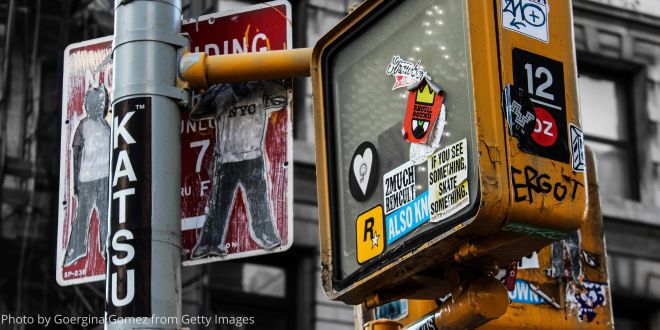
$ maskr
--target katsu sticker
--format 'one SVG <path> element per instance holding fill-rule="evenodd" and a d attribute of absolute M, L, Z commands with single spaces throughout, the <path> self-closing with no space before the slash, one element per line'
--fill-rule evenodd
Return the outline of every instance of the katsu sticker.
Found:
<path fill-rule="evenodd" d="M 447 147 L 434 154 L 428 159 L 429 177 L 429 206 L 431 217 L 430 222 L 437 222 L 445 219 L 456 213 L 469 204 L 468 164 L 467 153 L 467 139 L 462 140 Z"/>
<path fill-rule="evenodd" d="M 407 61 L 396 55 L 392 57 L 391 63 L 386 67 L 386 74 L 395 78 L 395 82 L 392 89 L 393 90 L 418 84 L 423 78 L 427 76 L 427 72 L 423 68 L 421 59 L 414 63 Z"/>
<path fill-rule="evenodd" d="M 415 199 L 416 195 L 415 188 L 415 167 L 411 162 L 407 162 L 387 173 L 383 176 L 385 214 L 388 214 L 408 203 Z"/>

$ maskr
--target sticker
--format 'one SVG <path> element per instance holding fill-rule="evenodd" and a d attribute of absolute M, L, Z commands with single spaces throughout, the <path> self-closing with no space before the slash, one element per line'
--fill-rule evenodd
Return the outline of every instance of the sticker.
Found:
<path fill-rule="evenodd" d="M 505 274 L 503 278 L 501 280 L 506 289 L 511 292 L 515 290 L 515 286 L 518 269 L 518 262 L 513 261 L 515 262 L 510 263 L 505 269 Z"/>
<path fill-rule="evenodd" d="M 560 277 L 565 281 L 581 281 L 583 272 L 580 258 L 581 242 L 580 231 L 578 230 L 570 233 L 563 240 L 552 242 L 552 250 L 551 267 L 546 271 L 548 276 L 552 278 Z"/>
<path fill-rule="evenodd" d="M 435 127 L 430 136 L 430 141 L 425 144 L 411 143 L 409 151 L 409 159 L 413 164 L 418 165 L 424 162 L 437 150 L 440 145 L 441 138 L 443 134 L 446 123 L 446 107 L 444 103 L 441 108 L 440 114 L 435 126 Z"/>
<path fill-rule="evenodd" d="M 582 322 L 586 319 L 587 322 L 592 322 L 597 316 L 596 308 L 600 306 L 607 306 L 607 285 L 603 283 L 583 281 L 581 286 L 579 286 L 573 282 L 569 283 L 566 288 L 566 302 L 571 309 L 578 309 L 578 320 Z"/>
<path fill-rule="evenodd" d="M 375 146 L 369 142 L 364 142 L 359 145 L 354 154 L 349 169 L 349 188 L 353 197 L 359 201 L 364 201 L 372 194 L 376 187 L 378 181 L 379 163 L 378 155 Z"/>
<path fill-rule="evenodd" d="M 431 222 L 438 222 L 454 214 L 462 209 L 469 204 L 468 166 L 467 153 L 467 139 L 462 140 L 443 149 L 433 155 L 428 159 L 429 177 L 429 206 L 431 217 Z"/>
<path fill-rule="evenodd" d="M 408 142 L 415 143 L 425 144 L 429 141 L 429 137 L 434 128 L 441 110 L 444 98 L 444 93 L 439 86 L 426 77 L 419 84 L 411 86 L 409 90 L 408 100 L 404 122 L 404 137 Z"/>
<path fill-rule="evenodd" d="M 401 299 L 376 307 L 375 312 L 376 319 L 400 320 L 408 316 L 408 299 Z"/>
<path fill-rule="evenodd" d="M 565 108 L 565 91 L 563 65 L 562 63 L 542 56 L 519 49 L 513 48 L 513 65 L 514 85 L 523 89 L 528 96 L 535 116 L 535 125 L 531 134 L 518 137 L 518 146 L 522 151 L 569 164 L 570 153 L 568 146 L 567 118 Z M 520 120 L 527 119 L 524 108 L 520 113 L 524 116 Z M 510 118 L 509 126 L 515 126 Z M 514 91 L 512 97 L 516 96 Z"/>
<path fill-rule="evenodd" d="M 383 222 L 383 209 L 381 205 L 377 205 L 377 206 L 357 217 L 356 224 L 356 249 L 357 261 L 361 264 L 378 256 L 384 251 L 385 244 Z"/>
<path fill-rule="evenodd" d="M 538 255 L 536 251 L 520 259 L 517 263 L 517 268 L 520 269 L 538 269 L 539 267 Z"/>
<path fill-rule="evenodd" d="M 508 294 L 511 301 L 519 303 L 539 305 L 544 303 L 544 300 L 535 292 L 531 288 L 529 283 L 525 280 L 517 279 L 515 282 L 515 286 L 514 290 L 509 292 Z"/>
<path fill-rule="evenodd" d="M 400 166 L 385 174 L 383 178 L 384 191 L 384 198 L 385 214 L 388 214 L 408 203 L 415 199 L 416 195 L 415 186 L 415 167 L 412 163 L 408 162 Z"/>
<path fill-rule="evenodd" d="M 587 265 L 593 268 L 600 269 L 601 264 L 601 257 L 595 254 L 582 250 L 582 258 Z"/>
<path fill-rule="evenodd" d="M 395 82 L 392 89 L 393 90 L 418 84 L 421 80 L 427 76 L 427 72 L 423 68 L 421 59 L 415 63 L 409 62 L 403 59 L 400 56 L 396 55 L 392 57 L 391 63 L 386 67 L 386 74 L 395 78 Z"/>
<path fill-rule="evenodd" d="M 509 84 L 505 87 L 503 100 L 505 112 L 507 116 L 507 120 L 509 124 L 509 131 L 511 135 L 519 139 L 527 139 L 532 133 L 536 125 L 536 115 L 528 96 L 524 89 Z"/>
<path fill-rule="evenodd" d="M 584 142 L 584 137 L 583 133 L 581 129 L 575 125 L 569 124 L 570 137 L 571 145 L 571 155 L 572 165 L 573 171 L 578 172 L 586 172 L 586 162 Z"/>
<path fill-rule="evenodd" d="M 435 323 L 435 313 L 434 313 L 430 315 L 413 324 L 406 328 L 408 330 L 438 330 L 438 328 Z"/>
<path fill-rule="evenodd" d="M 525 235 L 536 236 L 553 240 L 557 240 L 565 238 L 569 234 L 567 233 L 551 229 L 527 224 L 518 222 L 510 222 L 503 226 L 502 230 L 521 234 Z"/>
<path fill-rule="evenodd" d="M 152 162 L 151 136 L 152 101 L 151 97 L 137 97 L 121 101 L 113 105 L 113 134 L 111 165 L 112 177 L 108 242 L 107 251 L 108 255 L 106 289 L 106 312 L 108 316 L 143 317 L 152 315 L 151 285 L 152 267 L 152 231 L 151 224 L 153 195 L 151 170 Z"/>
<path fill-rule="evenodd" d="M 387 242 L 389 245 L 428 221 L 430 217 L 428 198 L 429 193 L 426 191 L 411 202 L 386 217 L 387 235 Z"/>
<path fill-rule="evenodd" d="M 549 41 L 548 34 L 548 20 L 549 6 L 546 0 L 502 0 L 502 23 L 504 28 L 527 36 L 547 43 Z"/>

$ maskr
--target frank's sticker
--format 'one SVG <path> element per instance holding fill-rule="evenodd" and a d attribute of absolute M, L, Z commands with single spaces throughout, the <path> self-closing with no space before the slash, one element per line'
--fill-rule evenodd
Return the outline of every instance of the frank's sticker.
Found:
<path fill-rule="evenodd" d="M 403 59 L 400 56 L 396 55 L 392 57 L 391 63 L 386 67 L 386 75 L 394 76 L 395 80 L 392 90 L 393 90 L 418 84 L 428 73 L 423 68 L 421 59 L 415 63 L 409 62 Z"/>
<path fill-rule="evenodd" d="M 383 210 L 382 205 L 377 205 L 377 206 L 359 216 L 356 221 L 356 241 L 357 261 L 361 264 L 366 262 L 378 256 L 384 251 L 385 245 Z"/>
<path fill-rule="evenodd" d="M 441 88 L 426 76 L 420 83 L 410 87 L 404 122 L 404 137 L 408 142 L 424 144 L 428 143 L 430 134 L 435 126 L 442 107 L 444 97 L 444 93 Z"/>

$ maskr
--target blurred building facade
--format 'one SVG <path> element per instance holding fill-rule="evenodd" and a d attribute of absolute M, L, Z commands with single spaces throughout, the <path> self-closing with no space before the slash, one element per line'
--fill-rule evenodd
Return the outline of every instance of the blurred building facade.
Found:
<path fill-rule="evenodd" d="M 63 49 L 71 43 L 112 34 L 112 0 L 5 0 L 0 5 L 0 164 L 1 183 L 0 252 L 4 264 L 0 269 L 0 314 L 31 314 L 98 315 L 103 312 L 104 288 L 102 283 L 62 288 L 55 283 L 55 239 L 57 227 L 57 198 Z M 660 329 L 660 116 L 660 3 L 656 0 L 574 0 L 575 29 L 583 126 L 588 142 L 597 153 L 614 310 L 617 329 Z M 311 103 L 311 83 L 299 78 L 295 83 L 294 247 L 286 253 L 184 269 L 184 311 L 189 314 L 248 315 L 259 321 L 250 329 L 353 329 L 353 307 L 328 301 L 320 287 L 313 117 Z M 292 0 L 294 47 L 310 47 L 346 14 L 353 0 Z M 258 1 L 184 0 L 184 18 L 252 4 Z"/>

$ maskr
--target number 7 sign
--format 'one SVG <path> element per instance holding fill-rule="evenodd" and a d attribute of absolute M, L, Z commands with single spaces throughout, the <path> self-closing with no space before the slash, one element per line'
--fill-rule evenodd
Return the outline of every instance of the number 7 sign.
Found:
<path fill-rule="evenodd" d="M 283 251 L 291 246 L 293 233 L 292 190 L 292 175 L 291 80 L 215 85 L 201 97 L 192 113 L 182 114 L 181 130 L 182 166 L 181 196 L 183 264 L 189 265 Z M 244 10 L 219 13 L 185 22 L 181 30 L 191 37 L 191 51 L 204 51 L 209 55 L 214 55 L 287 49 L 291 46 L 290 4 L 284 0 L 250 7 Z"/>

